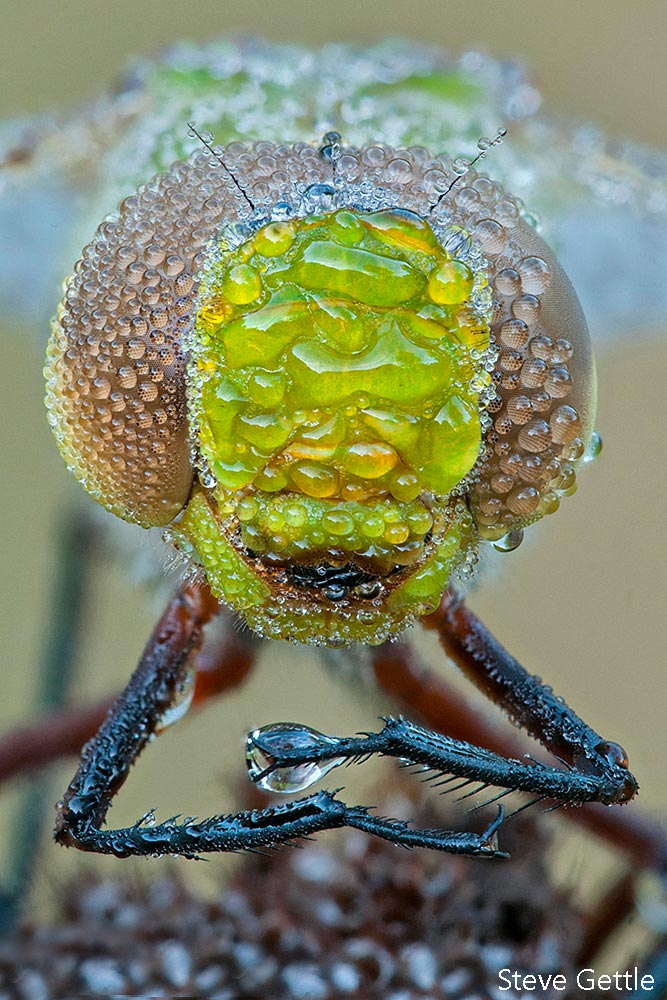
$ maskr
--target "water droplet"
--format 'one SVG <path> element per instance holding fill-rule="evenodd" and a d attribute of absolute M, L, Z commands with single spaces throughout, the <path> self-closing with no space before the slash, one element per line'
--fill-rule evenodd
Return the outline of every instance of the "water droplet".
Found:
<path fill-rule="evenodd" d="M 601 436 L 598 432 L 594 431 L 593 432 L 583 458 L 584 463 L 589 463 L 594 461 L 599 455 L 603 446 L 603 442 Z"/>
<path fill-rule="evenodd" d="M 492 543 L 494 548 L 500 552 L 511 552 L 518 548 L 523 540 L 524 532 L 521 528 L 510 532 L 499 539 Z"/>
<path fill-rule="evenodd" d="M 472 244 L 472 239 L 469 233 L 461 227 L 453 226 L 448 229 L 444 239 L 443 246 L 453 257 L 458 257 L 467 255 L 470 251 Z"/>
<path fill-rule="evenodd" d="M 262 773 L 278 758 L 290 750 L 306 752 L 336 747 L 338 741 L 302 724 L 288 723 L 275 723 L 251 731 L 246 738 L 246 764 L 251 778 L 262 790 L 289 794 L 300 791 L 314 784 L 335 767 L 343 763 L 343 758 L 335 757 L 314 762 L 307 762 L 276 769 L 266 774 Z"/>
<path fill-rule="evenodd" d="M 320 155 L 334 163 L 340 158 L 341 152 L 341 137 L 340 133 L 331 131 L 325 134 L 322 144 L 319 148 Z"/>
<path fill-rule="evenodd" d="M 271 212 L 271 218 L 275 221 L 283 221 L 292 217 L 294 210 L 292 205 L 288 202 L 282 201 L 275 204 Z"/>
<path fill-rule="evenodd" d="M 155 811 L 152 809 L 147 812 L 139 819 L 135 825 L 137 827 L 142 827 L 147 828 L 154 827 L 157 823 L 155 815 Z"/>
<path fill-rule="evenodd" d="M 303 193 L 304 201 L 306 201 L 310 211 L 329 211 L 334 205 L 334 201 L 336 193 L 335 188 L 329 184 L 323 183 L 315 183 L 308 186 Z"/>
<path fill-rule="evenodd" d="M 606 759 L 608 763 L 622 768 L 627 769 L 629 765 L 628 757 L 624 749 L 619 744 L 612 741 L 603 741 L 595 747 L 596 752 Z"/>
<path fill-rule="evenodd" d="M 199 473 L 199 480 L 202 486 L 208 489 L 214 489 L 217 485 L 217 479 L 208 469 L 202 469 Z"/>
<path fill-rule="evenodd" d="M 195 688 L 195 671 L 194 666 L 189 666 L 176 690 L 174 700 L 167 710 L 163 713 L 155 728 L 155 735 L 159 735 L 186 715 L 192 704 Z"/>

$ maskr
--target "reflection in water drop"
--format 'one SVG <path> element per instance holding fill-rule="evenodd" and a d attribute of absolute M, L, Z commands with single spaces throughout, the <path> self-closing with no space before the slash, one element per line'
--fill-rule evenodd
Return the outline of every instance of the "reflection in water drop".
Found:
<path fill-rule="evenodd" d="M 186 671 L 182 680 L 177 688 L 173 702 L 161 717 L 155 728 L 155 735 L 159 735 L 186 715 L 193 701 L 195 686 L 195 671 L 194 666 L 189 666 Z"/>
<path fill-rule="evenodd" d="M 461 227 L 457 226 L 450 226 L 445 235 L 443 244 L 446 250 L 454 257 L 462 256 L 470 251 L 472 244 L 472 239 L 469 233 Z"/>
<path fill-rule="evenodd" d="M 603 446 L 603 442 L 601 436 L 597 431 L 593 431 L 587 448 L 583 458 L 584 463 L 589 463 L 595 460 L 599 455 Z"/>
<path fill-rule="evenodd" d="M 517 529 L 508 533 L 493 543 L 493 548 L 500 552 L 511 552 L 518 548 L 523 541 L 524 533 L 523 529 Z"/>
<path fill-rule="evenodd" d="M 308 762 L 277 769 L 267 774 L 262 774 L 275 760 L 290 750 L 312 751 L 334 746 L 339 742 L 305 725 L 290 723 L 276 723 L 251 731 L 246 738 L 246 761 L 250 778 L 265 791 L 288 793 L 298 792 L 310 786 L 343 762 L 343 758 L 332 758 L 316 762 Z"/>
<path fill-rule="evenodd" d="M 199 474 L 199 480 L 201 485 L 208 489 L 214 489 L 217 485 L 217 479 L 210 471 L 206 470 L 201 470 Z"/>
<path fill-rule="evenodd" d="M 627 769 L 629 765 L 628 757 L 626 751 L 617 743 L 610 741 L 603 741 L 594 748 L 608 763 Z"/>

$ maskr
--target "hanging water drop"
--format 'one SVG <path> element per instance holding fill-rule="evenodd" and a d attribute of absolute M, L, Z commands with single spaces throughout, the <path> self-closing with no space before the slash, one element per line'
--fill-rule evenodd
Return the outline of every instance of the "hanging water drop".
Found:
<path fill-rule="evenodd" d="M 603 442 L 601 436 L 597 431 L 593 431 L 587 448 L 583 457 L 583 462 L 587 464 L 594 461 L 599 455 L 603 446 Z"/>
<path fill-rule="evenodd" d="M 338 741 L 304 725 L 289 723 L 276 723 L 251 731 L 246 738 L 246 762 L 250 778 L 263 790 L 290 794 L 305 789 L 319 780 L 335 767 L 343 763 L 343 758 L 333 756 L 327 759 L 294 764 L 265 773 L 267 768 L 290 751 L 319 752 L 334 748 Z"/>
<path fill-rule="evenodd" d="M 177 687 L 172 704 L 165 710 L 155 728 L 155 735 L 159 735 L 186 715 L 192 704 L 195 688 L 196 672 L 194 666 L 188 666 L 184 675 Z"/>
<path fill-rule="evenodd" d="M 523 540 L 524 534 L 523 529 L 515 529 L 492 543 L 494 548 L 498 551 L 503 553 L 513 551 L 519 547 Z"/>

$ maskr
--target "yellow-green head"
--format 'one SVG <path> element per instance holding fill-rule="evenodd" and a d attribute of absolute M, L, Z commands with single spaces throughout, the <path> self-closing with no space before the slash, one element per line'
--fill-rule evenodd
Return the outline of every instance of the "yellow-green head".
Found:
<path fill-rule="evenodd" d="M 221 597 L 246 615 L 256 629 L 309 641 L 378 641 L 437 603 L 443 586 L 437 574 L 423 572 L 431 558 L 441 563 L 444 540 L 450 569 L 465 525 L 448 496 L 475 466 L 482 445 L 479 394 L 491 381 L 481 361 L 490 342 L 487 318 L 471 301 L 487 280 L 442 247 L 429 224 L 414 213 L 398 209 L 364 212 L 345 210 L 263 225 L 237 248 L 215 247 L 204 273 L 187 374 L 190 423 L 210 476 L 201 496 L 200 514 L 186 515 L 181 531 L 194 547 Z M 221 571 L 219 550 L 208 559 L 201 552 L 202 537 L 212 530 L 242 555 L 243 571 Z M 420 588 L 405 585 L 420 570 L 425 581 Z"/>

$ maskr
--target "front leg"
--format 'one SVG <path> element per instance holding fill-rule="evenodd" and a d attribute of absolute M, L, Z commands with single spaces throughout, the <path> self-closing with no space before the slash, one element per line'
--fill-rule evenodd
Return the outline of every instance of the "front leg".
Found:
<path fill-rule="evenodd" d="M 639 789 L 638 782 L 628 769 L 627 755 L 619 744 L 602 738 L 538 677 L 529 673 L 502 645 L 466 605 L 456 592 L 451 590 L 444 595 L 439 610 L 424 620 L 426 626 L 436 631 L 444 651 L 486 697 L 498 704 L 509 717 L 577 773 L 591 780 L 597 792 L 590 798 L 555 796 L 567 802 L 598 801 L 605 805 L 622 804 L 633 798 Z"/>
<path fill-rule="evenodd" d="M 186 819 L 155 824 L 151 812 L 133 826 L 119 829 L 102 829 L 111 801 L 126 779 L 130 768 L 151 738 L 173 701 L 190 662 L 201 644 L 203 628 L 218 608 L 205 585 L 192 584 L 181 586 L 161 618 L 126 689 L 116 701 L 97 734 L 84 748 L 79 768 L 58 808 L 55 837 L 59 843 L 84 850 L 118 856 L 175 854 L 191 858 L 207 853 L 271 848 L 326 829 L 346 826 L 356 828 L 406 847 L 422 846 L 451 853 L 484 857 L 505 857 L 497 848 L 496 831 L 502 820 L 502 814 L 481 834 L 433 830 L 414 830 L 401 821 L 372 816 L 363 806 L 349 806 L 335 797 L 335 793 L 321 792 L 275 808 L 212 817 L 201 822 Z"/>
<path fill-rule="evenodd" d="M 444 597 L 440 610 L 426 622 L 438 631 L 443 646 L 486 696 L 497 702 L 509 715 L 564 762 L 565 767 L 549 767 L 534 761 L 508 759 L 487 749 L 431 731 L 401 719 L 387 719 L 381 732 L 353 738 L 335 738 L 289 724 L 272 725 L 248 735 L 252 779 L 278 791 L 281 776 L 311 767 L 314 780 L 319 773 L 341 763 L 378 754 L 420 765 L 426 770 L 465 779 L 465 783 L 478 783 L 512 791 L 524 791 L 563 803 L 598 802 L 607 805 L 626 803 L 636 794 L 639 786 L 628 768 L 626 755 L 619 745 L 602 739 L 538 678 L 528 673 L 500 644 L 452 592 Z"/>
<path fill-rule="evenodd" d="M 326 736 L 308 728 L 283 723 L 267 726 L 248 735 L 251 778 L 270 790 L 282 791 L 288 774 L 306 772 L 310 765 L 325 765 L 311 769 L 313 781 L 332 766 L 364 759 L 375 754 L 394 758 L 416 765 L 439 776 L 445 775 L 465 779 L 462 785 L 471 783 L 533 793 L 539 797 L 577 804 L 595 801 L 609 804 L 629 799 L 628 789 L 636 790 L 633 776 L 613 759 L 603 754 L 596 774 L 572 769 L 549 767 L 536 762 L 507 759 L 489 750 L 423 728 L 405 719 L 389 717 L 380 732 L 349 738 Z M 295 739 L 295 731 L 300 731 L 301 739 Z"/>

